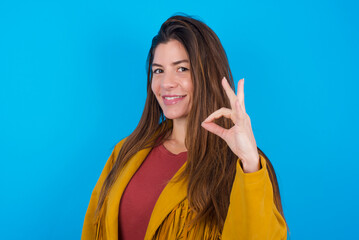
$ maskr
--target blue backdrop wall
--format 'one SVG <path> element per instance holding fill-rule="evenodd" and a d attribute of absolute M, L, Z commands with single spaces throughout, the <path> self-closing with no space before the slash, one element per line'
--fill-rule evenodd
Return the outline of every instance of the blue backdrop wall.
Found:
<path fill-rule="evenodd" d="M 358 220 L 358 145 L 359 102 L 357 97 L 359 56 L 358 2 L 333 0 L 263 1 L 136 1 L 132 3 L 117 1 L 15 1 L 0 1 L 0 184 L 1 188 L 0 207 L 1 216 L 0 221 L 1 239 L 79 239 L 85 214 L 92 190 L 108 157 L 116 143 L 133 131 L 141 115 L 146 95 L 145 61 L 152 37 L 156 34 L 162 22 L 175 13 L 182 12 L 195 16 L 207 23 L 219 36 L 227 52 L 235 79 L 246 78 L 246 107 L 251 118 L 257 143 L 271 159 L 277 171 L 285 213 L 291 234 L 289 239 L 355 239 Z"/>

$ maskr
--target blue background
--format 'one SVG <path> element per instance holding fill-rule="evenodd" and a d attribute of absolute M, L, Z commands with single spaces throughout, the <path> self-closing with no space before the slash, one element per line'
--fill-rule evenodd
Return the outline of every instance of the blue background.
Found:
<path fill-rule="evenodd" d="M 145 62 L 152 38 L 166 19 L 178 11 L 198 17 L 210 26 L 219 36 L 227 52 L 235 79 L 245 78 L 246 107 L 251 119 L 257 143 L 271 159 L 277 171 L 286 218 L 291 232 L 290 239 L 357 239 L 358 215 L 358 142 L 359 102 L 357 97 L 359 56 L 358 1 L 315 1 L 309 0 L 279 1 L 137 1 L 133 3 L 116 1 L 0 1 L 0 188 L 0 225 L 1 239 L 79 239 L 85 214 L 92 190 L 109 155 L 117 142 L 132 132 L 140 119 L 146 95 L 146 83 Z"/>

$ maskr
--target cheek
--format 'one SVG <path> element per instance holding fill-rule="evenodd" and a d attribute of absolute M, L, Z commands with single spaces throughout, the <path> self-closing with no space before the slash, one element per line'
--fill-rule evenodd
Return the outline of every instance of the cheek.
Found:
<path fill-rule="evenodd" d="M 190 79 L 184 83 L 184 87 L 189 94 L 190 92 L 190 95 L 193 95 L 193 89 L 194 89 L 192 80 Z"/>
<path fill-rule="evenodd" d="M 156 98 L 158 98 L 159 93 L 160 89 L 160 85 L 158 80 L 157 82 L 155 79 L 152 79 L 151 86 L 152 91 Z"/>
<path fill-rule="evenodd" d="M 151 87 L 152 91 L 156 96 L 156 84 L 154 80 L 152 78 Z"/>

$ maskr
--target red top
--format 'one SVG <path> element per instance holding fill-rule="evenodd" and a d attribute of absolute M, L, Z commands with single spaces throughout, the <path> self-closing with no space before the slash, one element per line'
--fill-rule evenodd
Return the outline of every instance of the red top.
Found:
<path fill-rule="evenodd" d="M 125 190 L 121 199 L 119 207 L 119 220 L 118 231 L 119 240 L 143 240 L 145 236 L 146 231 L 151 215 L 152 211 L 159 196 L 168 182 L 185 162 L 187 158 L 187 152 L 184 152 L 177 154 L 170 153 L 162 144 L 154 148 L 153 148 L 145 160 L 130 181 Z"/>

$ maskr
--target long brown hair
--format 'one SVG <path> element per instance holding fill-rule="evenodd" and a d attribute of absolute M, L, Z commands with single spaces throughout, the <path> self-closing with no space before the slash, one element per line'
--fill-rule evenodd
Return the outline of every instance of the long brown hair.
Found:
<path fill-rule="evenodd" d="M 104 203 L 108 194 L 120 171 L 130 158 L 142 149 L 155 146 L 160 138 L 164 141 L 172 131 L 172 121 L 165 117 L 151 89 L 152 71 L 152 64 L 156 48 L 159 44 L 168 42 L 170 40 L 177 40 L 184 46 L 189 56 L 191 73 L 194 88 L 192 108 L 188 116 L 187 131 L 185 142 L 188 152 L 187 164 L 180 177 L 188 182 L 188 199 L 190 206 L 196 213 L 195 222 L 204 222 L 222 229 L 227 214 L 232 186 L 235 175 L 237 157 L 230 149 L 225 141 L 201 127 L 202 121 L 212 113 L 222 107 L 230 108 L 230 102 L 221 84 L 221 78 L 226 77 L 234 90 L 233 79 L 226 54 L 216 34 L 204 23 L 190 17 L 177 15 L 170 18 L 163 23 L 157 35 L 153 38 L 147 61 L 147 97 L 143 113 L 138 125 L 132 134 L 127 138 L 122 147 L 115 162 L 102 187 L 96 211 L 99 219 L 103 213 Z M 259 153 L 267 159 L 267 166 L 273 187 L 274 201 L 280 213 L 283 214 L 279 190 L 274 170 L 267 157 L 258 149 Z M 229 129 L 233 124 L 230 119 L 224 118 L 217 120 L 218 124 Z"/>

